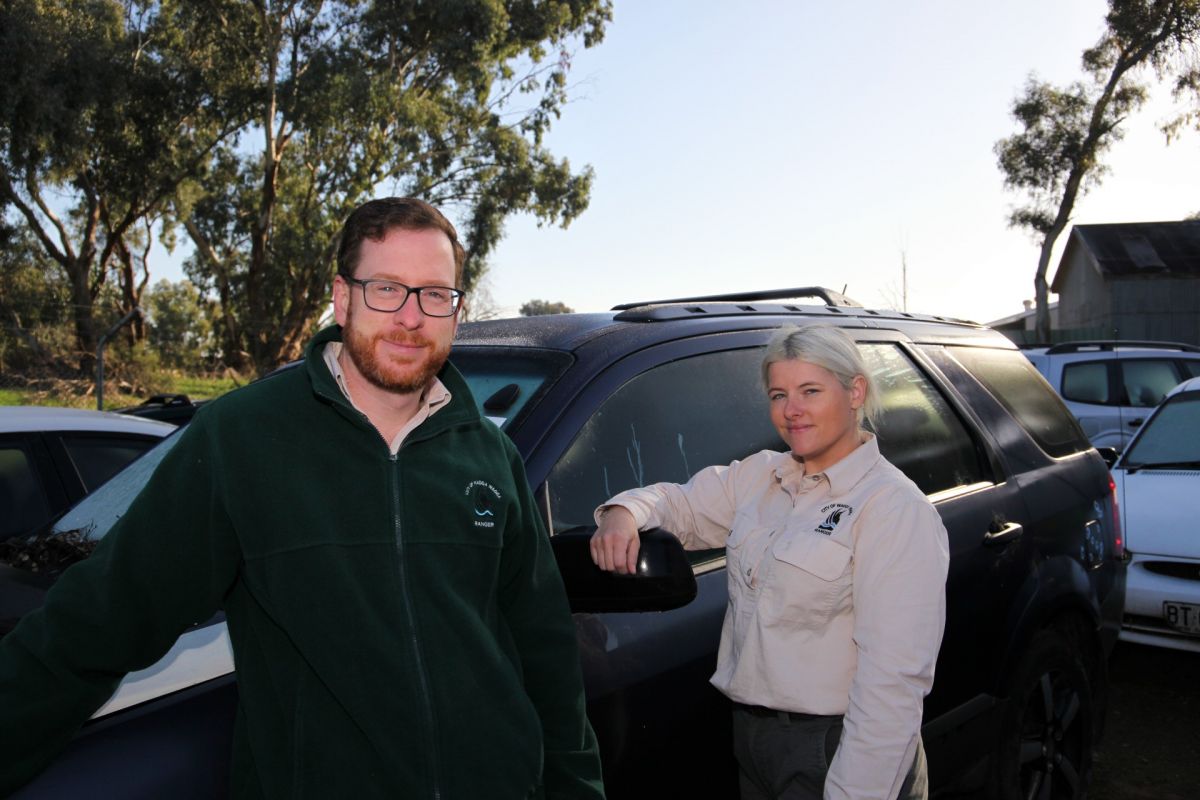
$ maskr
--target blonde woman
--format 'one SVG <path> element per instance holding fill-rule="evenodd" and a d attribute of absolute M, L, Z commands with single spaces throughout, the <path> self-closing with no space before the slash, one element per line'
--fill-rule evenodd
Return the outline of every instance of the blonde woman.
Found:
<path fill-rule="evenodd" d="M 627 575 L 636 569 L 639 530 L 660 527 L 672 531 L 688 549 L 726 548 L 729 597 L 713 684 L 733 701 L 733 732 L 743 800 L 814 798 L 920 798 L 928 795 L 924 754 L 920 738 L 923 699 L 930 689 L 945 620 L 945 582 L 949 557 L 946 531 L 935 509 L 912 482 L 881 456 L 874 435 L 863 428 L 879 405 L 855 343 L 837 327 L 816 325 L 781 329 L 768 344 L 761 369 L 770 415 L 789 452 L 763 451 L 728 465 L 702 469 L 685 485 L 662 483 L 620 493 L 597 510 L 598 529 L 591 542 L 592 559 L 603 569 Z"/>

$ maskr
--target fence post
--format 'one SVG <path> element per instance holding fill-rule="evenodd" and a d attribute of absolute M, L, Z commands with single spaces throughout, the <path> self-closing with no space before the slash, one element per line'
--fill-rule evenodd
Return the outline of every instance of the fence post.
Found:
<path fill-rule="evenodd" d="M 96 386 L 97 410 L 103 410 L 104 369 L 103 354 L 108 340 L 136 315 L 140 315 L 141 311 L 137 305 L 100 337 L 97 347 L 97 367 Z"/>

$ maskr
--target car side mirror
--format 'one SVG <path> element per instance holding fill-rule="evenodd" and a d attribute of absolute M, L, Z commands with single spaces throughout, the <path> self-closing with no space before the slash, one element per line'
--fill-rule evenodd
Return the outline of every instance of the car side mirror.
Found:
<path fill-rule="evenodd" d="M 675 536 L 661 529 L 652 529 L 641 533 L 637 572 L 633 575 L 619 575 L 601 570 L 592 561 L 589 545 L 595 527 L 580 527 L 551 536 L 551 544 L 565 584 L 571 611 L 591 613 L 664 611 L 684 606 L 696 597 L 697 587 L 694 574 L 681 544 Z"/>
<path fill-rule="evenodd" d="M 1097 447 L 1096 449 L 1108 467 L 1111 469 L 1120 455 L 1114 447 Z"/>

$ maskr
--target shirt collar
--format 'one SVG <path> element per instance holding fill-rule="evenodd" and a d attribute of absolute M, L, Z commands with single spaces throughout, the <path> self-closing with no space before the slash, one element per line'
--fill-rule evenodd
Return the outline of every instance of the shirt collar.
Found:
<path fill-rule="evenodd" d="M 806 473 L 804 464 L 792 457 L 790 453 L 784 453 L 780 463 L 775 470 L 775 475 L 783 489 L 793 495 L 802 487 L 806 478 L 816 478 L 823 475 L 829 486 L 829 496 L 840 496 L 851 490 L 881 458 L 876 436 L 869 432 L 863 432 L 863 442 L 849 454 L 823 472 L 810 475 Z"/>
<path fill-rule="evenodd" d="M 830 495 L 835 497 L 847 493 L 865 476 L 881 457 L 875 435 L 864 431 L 864 441 L 848 455 L 824 471 L 825 476 L 830 485 Z"/>

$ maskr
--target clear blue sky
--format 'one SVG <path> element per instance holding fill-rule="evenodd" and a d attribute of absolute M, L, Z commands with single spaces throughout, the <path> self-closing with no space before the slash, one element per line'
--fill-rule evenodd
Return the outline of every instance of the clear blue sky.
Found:
<path fill-rule="evenodd" d="M 615 0 L 614 18 L 601 45 L 576 52 L 571 77 L 573 99 L 546 139 L 553 153 L 596 170 L 590 208 L 566 230 L 539 226 L 529 216 L 510 219 L 486 281 L 495 306 L 507 316 L 531 298 L 563 302 L 579 311 L 600 311 L 625 301 L 808 285 L 827 285 L 873 307 L 900 307 L 902 252 L 908 266 L 908 310 L 987 322 L 1016 313 L 1032 296 L 1038 249 L 1028 233 L 1007 227 L 1008 213 L 1020 198 L 1004 192 L 992 145 L 1017 130 L 1008 110 L 1031 72 L 1060 84 L 1082 78 L 1078 57 L 1103 31 L 1104 0 L 919 0 L 912 2 L 829 3 L 805 0 Z M 1151 103 L 1124 124 L 1125 138 L 1108 153 L 1109 175 L 1077 204 L 1072 222 L 1083 224 L 1181 219 L 1200 210 L 1200 135 L 1192 131 L 1168 147 L 1158 127 L 1173 109 L 1168 90 L 1157 87 Z M 182 251 L 152 264 L 153 279 L 180 280 Z M 1051 279 L 1067 236 L 1062 236 L 1051 265 Z"/>
<path fill-rule="evenodd" d="M 908 262 L 908 310 L 989 321 L 1021 310 L 1021 300 L 1031 297 L 1037 249 L 1028 233 L 1007 228 L 1007 214 L 1017 197 L 1005 194 L 992 150 L 994 141 L 1015 131 L 1008 108 L 1031 71 L 1058 83 L 1080 78 L 1079 56 L 1101 33 L 1105 3 L 1100 0 L 1039 0 L 831 3 L 758 0 L 616 0 L 613 21 L 601 46 L 577 54 L 572 70 L 573 100 L 549 136 L 551 151 L 597 170 L 590 208 L 568 229 L 540 228 L 529 218 L 511 219 L 488 280 L 495 304 L 510 313 L 530 298 L 564 302 L 578 310 L 601 310 L 623 301 L 812 284 L 830 286 L 872 306 L 900 304 L 902 250 Z M 1169 112 L 1169 93 L 1160 90 L 1158 99 L 1126 124 L 1127 134 L 1106 159 L 1112 173 L 1075 208 L 1074 223 L 1090 223 L 1180 219 L 1200 209 L 1200 136 L 1191 134 L 1167 147 L 1157 125 Z"/>

